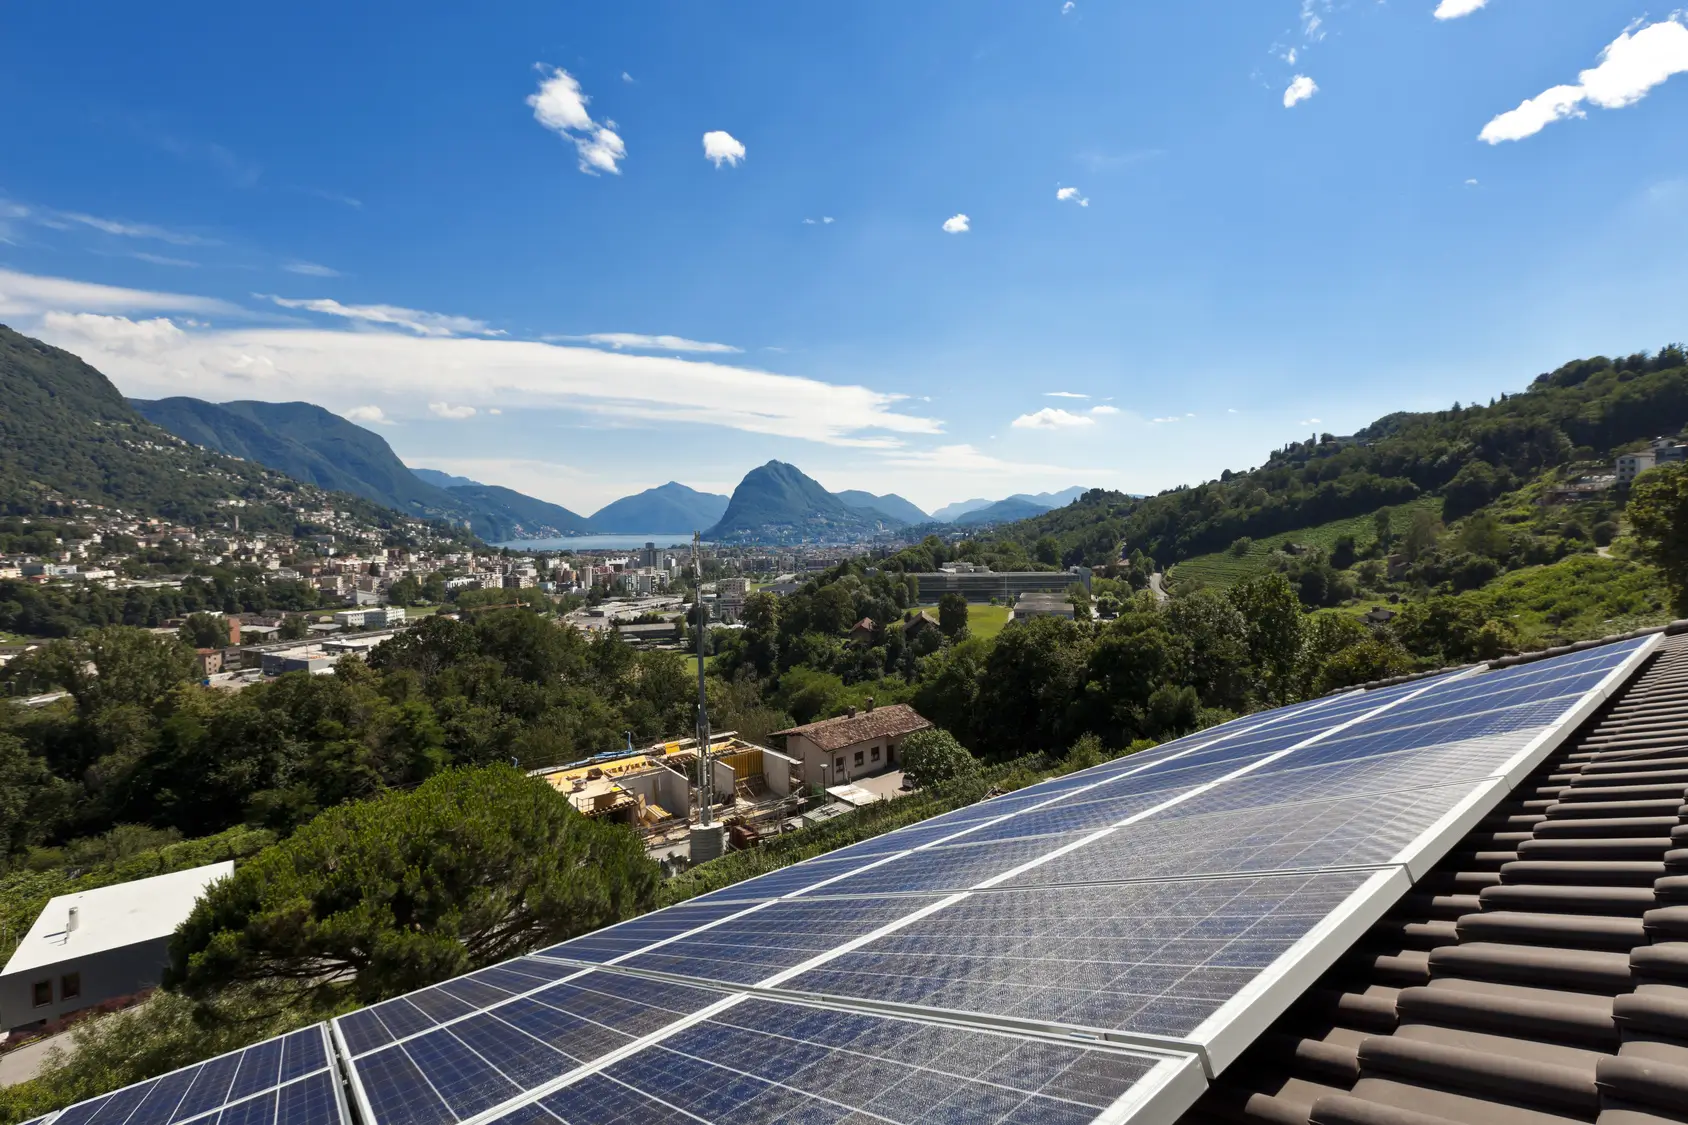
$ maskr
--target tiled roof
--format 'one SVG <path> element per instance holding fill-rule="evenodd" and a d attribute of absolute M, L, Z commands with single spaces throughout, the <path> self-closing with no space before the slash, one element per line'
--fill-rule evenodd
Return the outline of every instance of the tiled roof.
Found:
<path fill-rule="evenodd" d="M 821 749 L 831 751 L 860 742 L 882 737 L 897 737 L 930 727 L 931 723 L 906 704 L 892 704 L 846 716 L 816 722 L 776 732 L 776 735 L 802 735 Z"/>
<path fill-rule="evenodd" d="M 1457 847 L 1218 1079 L 1180 1125 L 1250 1122 L 1266 1125 L 1553 1125 L 1564 1122 L 1622 1125 L 1688 1124 L 1688 636 L 1669 636 L 1652 662 Z"/>

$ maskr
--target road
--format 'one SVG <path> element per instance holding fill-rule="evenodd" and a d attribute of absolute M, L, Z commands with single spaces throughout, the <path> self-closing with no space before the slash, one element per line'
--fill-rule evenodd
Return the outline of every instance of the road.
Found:
<path fill-rule="evenodd" d="M 1149 588 L 1154 594 L 1158 602 L 1163 603 L 1169 600 L 1169 596 L 1164 587 L 1164 573 L 1158 571 L 1151 574 L 1149 578 Z"/>

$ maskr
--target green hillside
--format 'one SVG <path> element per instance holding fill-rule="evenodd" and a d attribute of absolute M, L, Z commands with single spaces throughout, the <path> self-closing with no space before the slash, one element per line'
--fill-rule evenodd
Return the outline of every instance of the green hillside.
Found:
<path fill-rule="evenodd" d="M 1373 516 L 1369 514 L 1334 521 L 1290 532 L 1264 540 L 1250 540 L 1244 553 L 1238 554 L 1231 548 L 1194 557 L 1174 565 L 1168 576 L 1181 581 L 1195 580 L 1208 585 L 1224 587 L 1272 569 L 1272 556 L 1287 542 L 1302 548 L 1314 548 L 1330 552 L 1342 536 L 1352 536 L 1360 545 L 1375 540 Z M 1440 519 L 1443 504 L 1439 497 L 1424 497 L 1393 509 L 1395 518 L 1409 522 L 1414 511 L 1424 510 Z"/>

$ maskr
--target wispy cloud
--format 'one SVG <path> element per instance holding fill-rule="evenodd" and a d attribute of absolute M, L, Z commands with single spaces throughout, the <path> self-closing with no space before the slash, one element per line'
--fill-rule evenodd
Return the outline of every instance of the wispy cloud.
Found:
<path fill-rule="evenodd" d="M 1582 106 L 1586 102 L 1605 109 L 1623 108 L 1642 100 L 1648 92 L 1674 75 L 1688 70 L 1688 29 L 1678 12 L 1663 21 L 1627 29 L 1601 51 L 1597 66 L 1580 72 L 1577 84 L 1555 86 L 1490 120 L 1479 134 L 1479 139 L 1492 145 L 1531 137 L 1556 120 L 1586 116 Z"/>
<path fill-rule="evenodd" d="M 292 260 L 283 264 L 282 269 L 291 273 L 307 276 L 323 278 L 335 278 L 341 276 L 339 271 L 327 266 L 311 262 L 298 260 Z"/>
<path fill-rule="evenodd" d="M 1058 188 L 1056 195 L 1057 200 L 1063 202 L 1074 202 L 1081 207 L 1088 207 L 1089 203 L 1088 198 L 1082 196 L 1078 188 L 1068 186 Z"/>
<path fill-rule="evenodd" d="M 1460 18 L 1471 14 L 1486 6 L 1489 0 L 1441 0 L 1432 14 L 1436 20 L 1448 20 Z"/>
<path fill-rule="evenodd" d="M 534 118 L 544 127 L 573 142 L 579 155 L 579 170 L 591 175 L 607 172 L 619 175 L 619 164 L 626 156 L 625 144 L 610 121 L 598 122 L 591 117 L 586 108 L 590 100 L 574 77 L 562 69 L 536 64 L 542 78 L 538 90 L 525 100 L 533 110 Z"/>
<path fill-rule="evenodd" d="M 832 225 L 835 221 L 834 216 L 823 216 L 819 219 L 805 217 L 802 221 L 806 225 Z"/>
<path fill-rule="evenodd" d="M 953 234 L 964 233 L 970 231 L 970 218 L 964 213 L 959 213 L 944 221 L 942 228 L 945 232 Z"/>
<path fill-rule="evenodd" d="M 355 209 L 362 209 L 363 203 L 360 199 L 341 193 L 318 188 L 302 188 L 297 190 L 316 198 Z"/>
<path fill-rule="evenodd" d="M 439 402 L 486 411 L 576 410 L 609 419 L 705 426 L 829 445 L 897 451 L 905 436 L 942 434 L 942 421 L 910 412 L 905 396 L 856 384 L 831 383 L 712 360 L 483 337 L 482 321 L 420 321 L 414 310 L 400 310 L 419 325 L 403 333 L 296 324 L 250 324 L 255 314 L 212 298 L 125 289 L 0 270 L 0 313 L 14 325 L 74 351 L 112 377 L 125 392 L 142 397 L 189 395 L 210 399 L 311 400 L 340 411 L 373 404 L 392 416 L 418 403 Z M 248 322 L 234 327 L 198 327 L 194 321 L 209 314 Z M 393 310 L 397 306 L 358 306 L 362 311 Z M 343 312 L 330 314 L 344 321 L 361 322 Z M 153 315 L 150 321 L 112 313 Z"/>
<path fill-rule="evenodd" d="M 1321 424 L 1321 419 L 1314 417 L 1307 419 L 1298 421 L 1297 425 L 1306 426 L 1315 426 Z"/>
<path fill-rule="evenodd" d="M 467 317 L 430 312 L 383 304 L 369 305 L 346 305 L 330 298 L 294 299 L 271 295 L 266 298 L 281 307 L 313 312 L 360 322 L 404 328 L 421 336 L 442 337 L 461 335 L 496 336 L 505 334 L 500 330 L 492 329 L 483 321 Z"/>
<path fill-rule="evenodd" d="M 1314 80 L 1309 76 L 1297 74 L 1283 93 L 1283 104 L 1285 108 L 1290 108 L 1310 98 L 1318 92 L 1319 88 Z"/>
<path fill-rule="evenodd" d="M 445 402 L 429 402 L 428 407 L 429 411 L 439 417 L 450 420 L 463 420 L 474 416 L 477 412 L 476 407 L 464 405 L 452 405 Z"/>
<path fill-rule="evenodd" d="M 1047 407 L 1037 411 L 1016 417 L 1010 424 L 1011 428 L 1024 429 L 1058 429 L 1084 427 L 1094 425 L 1094 419 L 1088 416 L 1053 407 Z"/>
<path fill-rule="evenodd" d="M 114 236 L 154 240 L 177 245 L 216 245 L 216 241 L 193 234 L 177 231 L 153 224 L 117 220 L 78 212 L 50 211 L 32 212 L 32 216 L 47 225 L 77 224 Z"/>
<path fill-rule="evenodd" d="M 169 312 L 208 315 L 239 314 L 239 307 L 218 299 L 181 294 L 123 288 L 60 278 L 31 275 L 0 269 L 0 316 L 33 316 L 56 310 L 83 312 Z"/>
<path fill-rule="evenodd" d="M 1065 16 L 1071 14 L 1075 9 L 1076 5 L 1075 0 L 1064 0 L 1060 10 L 1061 15 Z"/>
<path fill-rule="evenodd" d="M 1106 404 L 1101 404 L 1092 407 L 1088 410 L 1089 414 L 1098 416 L 1109 415 L 1116 415 L 1122 412 L 1117 407 Z"/>
<path fill-rule="evenodd" d="M 554 342 L 579 342 L 616 349 L 689 353 L 741 353 L 743 348 L 721 343 L 698 341 L 672 335 L 651 335 L 632 333 L 590 333 L 592 334 L 548 336 L 543 339 Z"/>
<path fill-rule="evenodd" d="M 703 134 L 702 141 L 705 157 L 718 169 L 724 164 L 734 168 L 746 158 L 746 149 L 744 144 L 725 131 L 715 130 Z"/>
<path fill-rule="evenodd" d="M 197 268 L 199 263 L 190 260 L 145 252 L 137 251 L 130 253 L 130 257 L 153 264 L 172 267 L 187 268 Z"/>
<path fill-rule="evenodd" d="M 621 75 L 622 82 L 631 84 L 635 82 L 635 80 L 628 71 L 623 71 Z"/>
<path fill-rule="evenodd" d="M 1064 391 L 1053 391 L 1051 392 L 1044 392 L 1045 397 L 1052 397 L 1078 399 L 1088 399 L 1090 395 L 1083 393 Z"/>

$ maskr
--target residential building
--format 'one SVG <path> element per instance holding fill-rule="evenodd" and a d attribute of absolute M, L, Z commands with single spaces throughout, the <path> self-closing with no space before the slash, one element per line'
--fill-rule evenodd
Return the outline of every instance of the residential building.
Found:
<path fill-rule="evenodd" d="M 872 617 L 864 617 L 853 626 L 848 635 L 848 640 L 852 643 L 864 645 L 871 645 L 877 626 Z"/>
<path fill-rule="evenodd" d="M 406 612 L 403 607 L 391 606 L 376 606 L 339 611 L 333 614 L 333 621 L 343 629 L 362 629 L 387 627 L 402 622 L 406 619 Z"/>
<path fill-rule="evenodd" d="M 233 873 L 233 862 L 223 862 L 57 897 L 50 900 L 0 973 L 0 1025 L 13 1029 L 52 1022 L 83 1008 L 135 994 L 159 984 L 169 959 L 169 941 L 209 885 Z"/>
<path fill-rule="evenodd" d="M 195 654 L 201 677 L 207 678 L 223 671 L 225 655 L 223 650 L 214 648 L 201 648 L 196 650 Z"/>
<path fill-rule="evenodd" d="M 860 713 L 853 708 L 845 715 L 776 732 L 773 737 L 783 737 L 785 753 L 799 762 L 804 787 L 826 787 L 843 784 L 854 778 L 875 774 L 898 767 L 897 751 L 906 735 L 933 725 L 905 703 L 876 708 L 871 701 Z"/>
<path fill-rule="evenodd" d="M 1616 459 L 1615 466 L 1618 484 L 1629 484 L 1641 473 L 1653 468 L 1656 462 L 1656 453 L 1651 449 L 1619 455 Z"/>
<path fill-rule="evenodd" d="M 911 641 L 928 632 L 941 631 L 939 620 L 930 611 L 921 610 L 917 612 L 909 611 L 904 617 L 903 634 L 905 641 Z"/>

